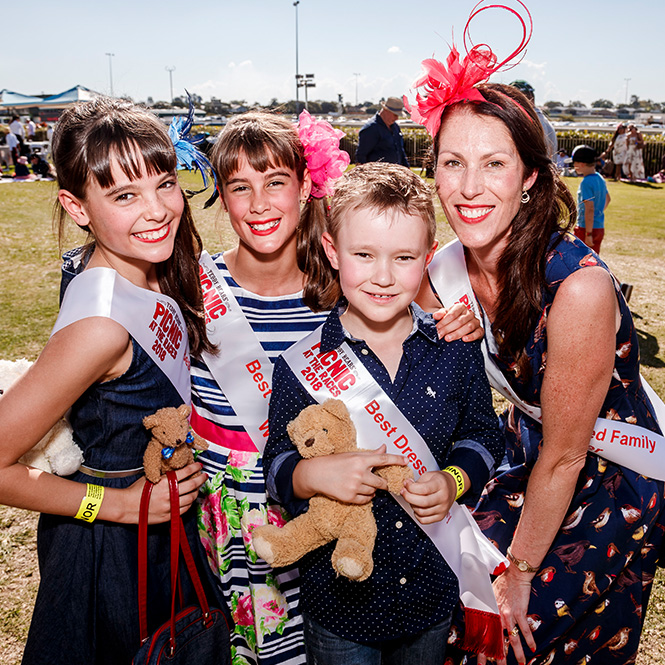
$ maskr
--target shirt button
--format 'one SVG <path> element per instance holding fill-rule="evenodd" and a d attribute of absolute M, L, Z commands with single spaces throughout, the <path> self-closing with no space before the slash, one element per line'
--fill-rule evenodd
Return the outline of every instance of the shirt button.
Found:
<path fill-rule="evenodd" d="M 369 353 L 368 349 L 367 348 L 363 348 L 362 347 L 361 352 L 364 355 L 368 355 Z"/>
<path fill-rule="evenodd" d="M 395 523 L 395 527 L 398 529 L 401 529 L 403 525 L 404 524 L 400 521 L 398 521 Z"/>
<path fill-rule="evenodd" d="M 406 578 L 402 577 L 399 581 L 399 582 L 401 585 L 405 585 L 407 581 Z"/>

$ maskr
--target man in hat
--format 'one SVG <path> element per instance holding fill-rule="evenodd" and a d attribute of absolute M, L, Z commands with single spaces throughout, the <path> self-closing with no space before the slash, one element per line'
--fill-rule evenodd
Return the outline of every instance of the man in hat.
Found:
<path fill-rule="evenodd" d="M 558 142 L 555 129 L 539 107 L 535 106 L 535 90 L 526 80 L 515 80 L 510 85 L 521 91 L 529 100 L 533 105 L 543 130 L 550 158 L 554 161 L 558 150 Z"/>
<path fill-rule="evenodd" d="M 362 163 L 382 161 L 400 164 L 408 167 L 409 163 L 405 152 L 403 138 L 397 120 L 401 116 L 403 109 L 403 101 L 397 97 L 389 97 L 386 101 L 381 101 L 381 110 L 363 126 L 359 133 L 358 147 L 355 156 L 356 163 Z"/>

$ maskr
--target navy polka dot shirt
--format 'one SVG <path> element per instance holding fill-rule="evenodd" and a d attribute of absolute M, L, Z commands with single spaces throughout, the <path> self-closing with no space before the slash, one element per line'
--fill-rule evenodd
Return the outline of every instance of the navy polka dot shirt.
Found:
<path fill-rule="evenodd" d="M 307 554 L 300 562 L 302 606 L 311 618 L 336 635 L 356 642 L 369 644 L 417 634 L 448 616 L 457 602 L 459 594 L 457 579 L 432 542 L 386 491 L 378 491 L 372 503 L 378 529 L 372 575 L 361 583 L 336 574 L 330 563 L 334 542 Z M 365 342 L 348 336 L 340 321 L 340 309 L 333 310 L 324 324 L 321 341 L 321 353 L 335 349 L 346 339 L 376 381 L 422 436 L 441 468 L 453 464 L 463 469 L 471 478 L 471 487 L 463 497 L 470 499 L 477 497 L 503 455 L 503 440 L 493 408 L 479 343 L 447 342 L 438 339 L 433 318 L 414 304 L 412 308 L 414 323 L 413 331 L 403 344 L 403 353 L 395 380 L 391 381 L 387 370 Z M 286 425 L 314 401 L 305 391 L 281 356 L 275 366 L 270 407 L 270 435 L 264 455 L 264 470 L 269 493 L 294 516 L 307 510 L 308 503 L 293 496 L 292 473 L 301 458 L 288 437 Z"/>

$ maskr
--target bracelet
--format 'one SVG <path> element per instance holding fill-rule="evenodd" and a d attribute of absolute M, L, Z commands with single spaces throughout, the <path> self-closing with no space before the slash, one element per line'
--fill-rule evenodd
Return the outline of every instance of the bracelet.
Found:
<path fill-rule="evenodd" d="M 465 490 L 464 478 L 461 472 L 457 467 L 453 466 L 449 466 L 445 468 L 444 467 L 443 472 L 450 474 L 453 478 L 455 480 L 457 492 L 456 493 L 455 500 L 458 500 Z"/>
<path fill-rule="evenodd" d="M 86 493 L 74 518 L 90 523 L 95 520 L 99 512 L 104 495 L 104 486 L 92 484 L 86 484 Z"/>

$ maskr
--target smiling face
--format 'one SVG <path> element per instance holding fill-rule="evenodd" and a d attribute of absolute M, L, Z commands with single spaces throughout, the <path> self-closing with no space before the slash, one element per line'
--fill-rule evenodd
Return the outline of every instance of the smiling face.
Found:
<path fill-rule="evenodd" d="M 238 161 L 238 169 L 222 185 L 222 197 L 224 206 L 228 213 L 232 225 L 240 240 L 240 244 L 254 254 L 261 255 L 271 255 L 282 250 L 289 245 L 295 246 L 297 229 L 300 217 L 300 202 L 308 197 L 311 186 L 310 175 L 306 172 L 301 183 L 295 171 L 287 167 L 269 165 L 265 172 L 261 172 L 251 167 L 245 156 L 241 155 Z"/>
<path fill-rule="evenodd" d="M 379 213 L 371 208 L 356 208 L 347 212 L 334 240 L 327 232 L 323 236 L 324 248 L 332 266 L 338 271 L 341 289 L 349 304 L 343 318 L 344 324 L 351 333 L 363 339 L 369 334 L 392 331 L 403 325 L 411 326 L 409 307 L 418 292 L 427 265 L 431 260 L 437 243 L 429 244 L 427 225 L 420 216 L 408 214 L 400 210 L 392 209 Z"/>
<path fill-rule="evenodd" d="M 513 220 L 521 205 L 520 200 L 523 189 L 530 189 L 537 177 L 537 171 L 525 177 L 524 166 L 507 127 L 498 118 L 478 115 L 463 107 L 446 118 L 439 135 L 439 147 L 437 155 L 436 188 L 448 221 L 463 245 L 473 251 L 500 255 L 508 240 Z"/>
<path fill-rule="evenodd" d="M 95 238 L 96 247 L 90 265 L 104 265 L 113 268 L 133 283 L 141 283 L 144 275 L 150 276 L 154 274 L 154 265 L 167 260 L 171 256 L 184 207 L 184 199 L 175 173 L 156 173 L 148 176 L 142 160 L 137 158 L 137 164 L 142 164 L 140 177 L 132 180 L 121 168 L 113 157 L 110 166 L 113 186 L 103 188 L 93 177 L 88 181 L 83 199 L 76 197 L 66 190 L 59 190 L 59 201 L 78 225 L 89 229 Z"/>

